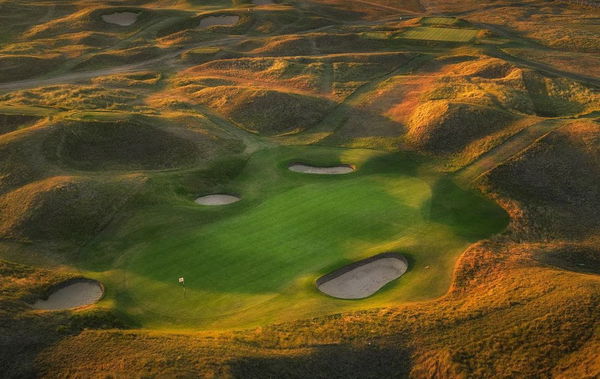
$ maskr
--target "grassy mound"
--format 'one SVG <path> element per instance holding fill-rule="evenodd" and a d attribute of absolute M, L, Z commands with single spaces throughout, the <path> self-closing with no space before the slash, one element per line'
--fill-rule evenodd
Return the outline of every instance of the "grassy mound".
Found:
<path fill-rule="evenodd" d="M 310 55 L 315 53 L 313 48 L 309 39 L 305 37 L 296 35 L 290 35 L 292 36 L 279 37 L 275 37 L 268 39 L 258 47 L 251 50 L 247 53 L 254 55 L 261 56 L 283 56 L 306 55 Z"/>
<path fill-rule="evenodd" d="M 523 73 L 523 80 L 535 107 L 536 112 L 541 116 L 550 117 L 564 116 L 600 110 L 600 94 L 594 92 L 585 86 L 566 78 L 551 78 L 543 76 L 536 72 L 528 71 Z"/>
<path fill-rule="evenodd" d="M 37 121 L 43 117 L 33 115 L 11 114 L 0 114 L 0 134 L 8 133 L 17 129 L 24 126 L 32 124 Z"/>
<path fill-rule="evenodd" d="M 456 103 L 440 100 L 427 102 L 419 105 L 412 115 L 409 123 L 408 140 L 418 148 L 427 151 L 442 153 L 456 152 L 475 140 L 501 129 L 514 120 L 514 116 L 506 112 L 494 108 L 463 103 Z"/>
<path fill-rule="evenodd" d="M 244 128 L 262 135 L 279 135 L 300 132 L 309 128 L 322 120 L 334 104 L 320 98 L 270 90 L 242 87 L 222 86 L 206 88 L 194 93 L 194 97 L 198 102 L 213 108 Z"/>
<path fill-rule="evenodd" d="M 512 210 L 513 221 L 512 227 L 524 235 L 536 237 L 543 236 L 564 236 L 585 235 L 585 231 L 599 230 L 600 224 L 598 217 L 600 210 L 600 185 L 596 179 L 600 176 L 600 124 L 590 121 L 582 121 L 573 123 L 550 134 L 538 141 L 520 154 L 496 168 L 488 174 L 486 180 L 487 186 L 493 186 L 493 191 L 505 198 L 509 197 L 514 200 L 507 201 L 506 206 Z"/>
<path fill-rule="evenodd" d="M 7 82 L 17 80 L 25 79 L 40 75 L 58 68 L 58 65 L 64 62 L 64 58 L 57 54 L 55 55 L 38 56 L 30 55 L 0 55 L 0 82 Z"/>
<path fill-rule="evenodd" d="M 517 68 L 508 62 L 495 58 L 491 58 L 487 59 L 480 59 L 473 61 L 469 61 L 452 66 L 452 73 L 465 76 L 492 79 L 504 78 Z"/>
<path fill-rule="evenodd" d="M 34 105 L 67 109 L 93 109 L 116 110 L 130 110 L 138 108 L 141 104 L 139 95 L 129 90 L 119 89 L 105 88 L 102 82 L 95 85 L 60 85 L 13 92 L 4 95 L 0 95 L 0 100 L 8 104 L 23 105 Z"/>
<path fill-rule="evenodd" d="M 123 87 L 146 88 L 150 88 L 156 85 L 162 78 L 162 73 L 150 71 L 143 71 L 129 74 L 119 74 L 96 77 L 92 79 L 92 84 L 112 87 Z"/>
<path fill-rule="evenodd" d="M 135 121 L 77 122 L 73 121 L 57 125 L 45 143 L 46 156 L 51 160 L 63 165 L 82 170 L 98 170 L 167 169 L 192 164 L 198 160 L 199 152 L 195 144 L 156 127 L 151 126 Z"/>
<path fill-rule="evenodd" d="M 0 135 L 0 194 L 1 194 L 24 185 L 32 181 L 41 179 L 47 174 L 48 166 L 41 152 L 44 139 L 46 138 L 47 132 L 42 126 L 37 126 L 15 131 L 11 133 Z"/>
<path fill-rule="evenodd" d="M 139 46 L 126 49 L 116 50 L 112 50 L 109 52 L 97 54 L 79 63 L 75 68 L 77 70 L 90 70 L 122 64 L 123 65 L 151 59 L 157 57 L 161 52 L 160 48 L 150 45 Z"/>
<path fill-rule="evenodd" d="M 30 240 L 70 240 L 83 241 L 97 233 L 111 218 L 135 190 L 137 180 L 133 178 L 119 181 L 105 182 L 78 177 L 68 177 L 64 176 L 50 178 L 29 184 L 25 186 L 0 197 L 0 235 L 5 239 Z"/>

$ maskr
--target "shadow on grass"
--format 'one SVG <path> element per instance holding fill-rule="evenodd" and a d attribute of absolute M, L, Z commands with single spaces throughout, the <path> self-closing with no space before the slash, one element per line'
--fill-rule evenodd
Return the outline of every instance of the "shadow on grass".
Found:
<path fill-rule="evenodd" d="M 400 347 L 381 347 L 374 344 L 363 347 L 355 347 L 347 345 L 328 345 L 317 347 L 313 353 L 301 356 L 277 357 L 263 357 L 243 358 L 231 363 L 231 373 L 234 378 L 366 378 L 407 378 L 410 368 L 410 355 L 409 351 Z"/>
<path fill-rule="evenodd" d="M 432 221 L 451 227 L 455 234 L 471 241 L 476 241 L 488 237 L 505 229 L 509 221 L 509 216 L 501 207 L 492 201 L 472 191 L 466 191 L 460 188 L 448 177 L 442 177 L 432 185 L 432 196 L 430 200 L 422 209 L 424 218 L 428 218 Z"/>

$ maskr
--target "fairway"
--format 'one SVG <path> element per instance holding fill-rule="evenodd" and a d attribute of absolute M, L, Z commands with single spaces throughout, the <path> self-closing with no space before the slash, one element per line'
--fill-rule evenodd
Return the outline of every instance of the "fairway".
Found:
<path fill-rule="evenodd" d="M 123 274 L 104 278 L 118 289 L 112 295 L 123 310 L 136 316 L 143 325 L 155 327 L 235 327 L 256 325 L 263 322 L 290 320 L 353 309 L 384 305 L 393 302 L 424 299 L 441 295 L 447 290 L 456 256 L 473 240 L 501 230 L 505 224 L 504 214 L 498 207 L 433 175 L 417 175 L 419 164 L 400 154 L 388 155 L 371 151 L 315 148 L 279 148 L 254 154 L 241 173 L 223 188 L 241 195 L 242 201 L 222 207 L 202 207 L 173 195 L 164 195 L 165 204 L 148 208 L 120 230 L 118 244 L 125 245 L 123 258 L 119 259 L 114 271 Z M 388 251 L 399 251 L 409 259 L 409 271 L 369 298 L 358 301 L 334 299 L 319 292 L 314 284 L 317 278 L 348 263 Z M 288 164 L 298 159 L 307 163 L 328 165 L 343 164 L 356 165 L 356 172 L 340 176 L 312 175 L 288 171 Z M 185 290 L 176 280 L 185 277 Z M 171 220 L 156 227 L 163 220 Z"/>
<path fill-rule="evenodd" d="M 451 42 L 470 42 L 475 39 L 480 30 L 446 28 L 424 27 L 415 27 L 397 36 L 396 38 L 422 40 L 440 41 Z"/>

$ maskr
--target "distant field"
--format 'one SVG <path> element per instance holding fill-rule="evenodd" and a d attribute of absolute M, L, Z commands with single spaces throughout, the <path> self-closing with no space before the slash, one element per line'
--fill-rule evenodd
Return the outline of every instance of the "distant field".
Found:
<path fill-rule="evenodd" d="M 456 257 L 472 241 L 501 230 L 505 224 L 503 213 L 497 206 L 473 194 L 460 190 L 449 181 L 437 176 L 414 175 L 419 164 L 398 154 L 389 155 L 361 150 L 309 148 L 288 148 L 263 151 L 253 156 L 239 177 L 215 190 L 240 195 L 242 202 L 222 207 L 207 207 L 194 204 L 194 197 L 184 198 L 166 190 L 157 204 L 142 211 L 125 226 L 102 237 L 85 255 L 86 264 L 99 268 L 92 260 L 106 252 L 104 246 L 121 246 L 124 256 L 102 280 L 115 292 L 106 297 L 147 327 L 241 327 L 295 319 L 410 300 L 424 299 L 442 295 L 448 288 Z M 314 283 L 316 278 L 350 262 L 390 250 L 403 252 L 410 261 L 409 272 L 369 299 L 350 301 L 329 298 L 316 290 Z M 286 164 L 296 160 L 319 164 L 352 163 L 358 166 L 358 172 L 337 176 L 318 176 L 289 172 Z M 167 175 L 154 179 L 161 189 L 177 180 Z M 186 292 L 176 283 L 179 276 L 186 277 Z"/>
<path fill-rule="evenodd" d="M 428 27 L 415 27 L 397 36 L 396 38 L 420 40 L 440 41 L 449 42 L 470 42 L 475 39 L 480 30 L 466 29 L 440 28 Z"/>
<path fill-rule="evenodd" d="M 451 17 L 423 17 L 420 22 L 423 25 L 448 25 L 446 26 L 454 25 L 458 23 L 458 19 Z"/>

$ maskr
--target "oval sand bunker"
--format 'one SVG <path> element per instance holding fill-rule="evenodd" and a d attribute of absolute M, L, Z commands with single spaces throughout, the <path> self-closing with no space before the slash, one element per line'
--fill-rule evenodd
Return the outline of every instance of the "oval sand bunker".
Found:
<path fill-rule="evenodd" d="M 47 300 L 38 300 L 31 306 L 36 309 L 49 310 L 61 310 L 80 307 L 96 303 L 103 296 L 103 289 L 101 284 L 95 280 L 85 279 L 77 279 L 63 283 L 54 291 L 50 295 Z"/>
<path fill-rule="evenodd" d="M 208 195 L 200 197 L 194 201 L 198 204 L 213 206 L 221 205 L 225 205 L 237 202 L 241 200 L 239 197 L 231 195 L 223 194 L 211 194 L 213 195 Z"/>
<path fill-rule="evenodd" d="M 354 167 L 350 165 L 342 165 L 327 167 L 322 167 L 314 166 L 298 163 L 294 163 L 287 168 L 291 171 L 308 174 L 331 175 L 349 174 L 355 171 Z"/>
<path fill-rule="evenodd" d="M 203 18 L 200 22 L 200 27 L 222 26 L 226 26 L 235 25 L 239 20 L 239 16 L 211 16 Z"/>
<path fill-rule="evenodd" d="M 138 13 L 130 12 L 118 12 L 106 15 L 102 15 L 103 21 L 108 23 L 115 24 L 121 26 L 129 26 L 135 23 L 138 17 Z"/>
<path fill-rule="evenodd" d="M 383 253 L 351 264 L 341 268 L 333 272 L 323 276 L 317 280 L 317 288 L 322 292 L 333 297 L 344 299 L 359 299 L 367 297 L 375 293 L 386 284 L 396 279 L 404 274 L 408 267 L 408 262 L 402 255 L 394 253 Z"/>

